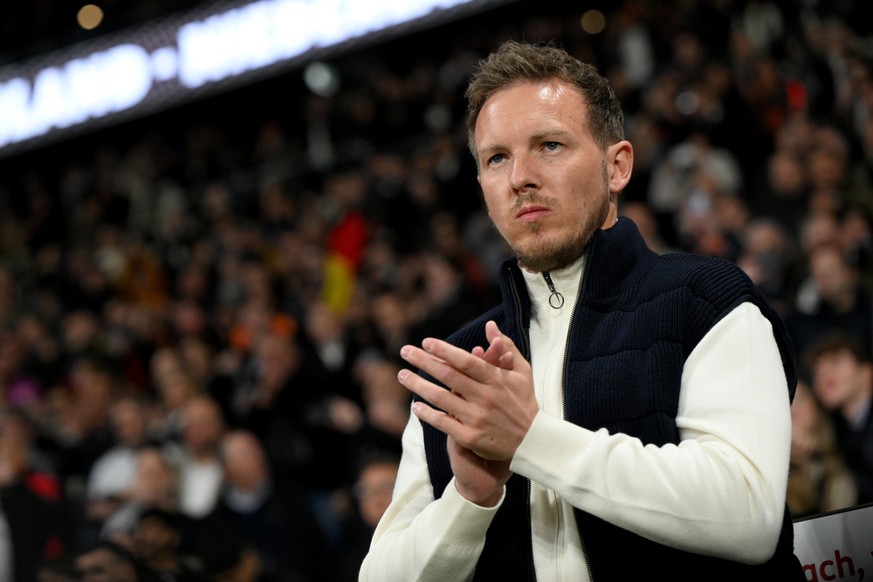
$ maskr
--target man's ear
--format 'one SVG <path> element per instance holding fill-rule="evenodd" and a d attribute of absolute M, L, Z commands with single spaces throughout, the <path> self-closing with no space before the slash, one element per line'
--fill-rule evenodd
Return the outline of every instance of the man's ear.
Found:
<path fill-rule="evenodd" d="M 631 177 L 633 166 L 633 148 L 631 143 L 626 140 L 622 140 L 608 147 L 606 152 L 609 181 L 609 188 L 611 193 L 619 193 L 624 190 Z"/>

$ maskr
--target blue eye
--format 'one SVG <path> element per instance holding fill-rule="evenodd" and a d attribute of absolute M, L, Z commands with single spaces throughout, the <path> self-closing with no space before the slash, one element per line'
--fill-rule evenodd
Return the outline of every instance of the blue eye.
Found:
<path fill-rule="evenodd" d="M 504 160 L 506 155 L 502 154 L 496 154 L 487 160 L 488 165 L 489 164 L 495 164 L 500 162 Z"/>
<path fill-rule="evenodd" d="M 549 142 L 545 142 L 543 146 L 545 150 L 552 151 L 557 150 L 562 145 L 558 142 L 552 141 L 547 141 Z"/>

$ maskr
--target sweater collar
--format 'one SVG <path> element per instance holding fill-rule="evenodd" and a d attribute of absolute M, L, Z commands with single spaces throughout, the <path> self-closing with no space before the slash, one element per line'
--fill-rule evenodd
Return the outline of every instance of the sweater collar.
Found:
<path fill-rule="evenodd" d="M 566 267 L 550 272 L 553 281 L 565 277 L 574 280 L 584 265 L 587 276 L 585 286 L 585 296 L 594 300 L 603 300 L 635 288 L 640 273 L 634 278 L 634 270 L 643 265 L 646 271 L 651 267 L 657 255 L 648 248 L 635 224 L 631 219 L 621 216 L 613 227 L 597 231 L 585 252 L 583 257 Z M 518 267 L 515 258 L 506 260 L 505 266 L 515 278 L 516 284 L 528 287 L 528 282 L 535 282 L 537 287 L 529 287 L 532 292 L 542 283 L 542 289 L 548 289 L 542 274 L 530 273 Z"/>
<path fill-rule="evenodd" d="M 635 224 L 628 217 L 620 217 L 615 225 L 608 229 L 598 231 L 586 250 L 584 261 L 564 268 L 569 276 L 578 275 L 578 269 L 585 265 L 585 280 L 575 291 L 581 293 L 585 302 L 601 304 L 605 309 L 626 293 L 633 293 L 640 279 L 653 265 L 657 255 L 647 247 Z M 527 329 L 530 323 L 531 302 L 526 279 L 515 258 L 509 258 L 503 265 L 504 276 L 499 278 L 502 295 L 508 306 L 507 315 L 509 325 Z M 574 304 L 565 300 L 565 306 Z M 550 295 L 546 294 L 546 305 Z M 543 287 L 547 287 L 543 279 Z"/>
<path fill-rule="evenodd" d="M 536 273 L 521 269 L 534 311 L 570 309 L 574 306 L 580 285 L 580 281 L 586 260 L 585 253 L 580 258 L 565 267 L 545 273 Z M 555 302 L 555 294 L 560 296 L 560 307 Z"/>

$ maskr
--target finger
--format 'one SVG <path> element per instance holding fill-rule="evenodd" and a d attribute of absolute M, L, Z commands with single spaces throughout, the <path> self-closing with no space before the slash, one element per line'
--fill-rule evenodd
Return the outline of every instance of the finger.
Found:
<path fill-rule="evenodd" d="M 485 327 L 486 337 L 491 345 L 492 343 L 499 342 L 505 350 L 515 351 L 518 352 L 518 349 L 510 337 L 502 333 L 496 323 L 492 320 L 487 322 Z"/>
<path fill-rule="evenodd" d="M 506 370 L 511 370 L 514 362 L 514 358 L 512 348 L 514 347 L 512 341 L 506 336 L 502 334 L 494 321 L 489 321 L 486 325 L 486 335 L 490 344 L 485 359 L 494 365 Z"/>
<path fill-rule="evenodd" d="M 478 346 L 472 349 L 471 353 L 475 356 L 479 357 L 490 364 L 499 367 L 505 367 L 500 364 L 500 360 L 504 353 L 501 348 L 499 341 L 495 344 L 491 344 L 486 350 Z"/>
<path fill-rule="evenodd" d="M 451 437 L 455 437 L 463 426 L 457 419 L 443 411 L 438 410 L 422 402 L 415 402 L 412 407 L 413 413 L 423 422 L 425 422 Z"/>
<path fill-rule="evenodd" d="M 508 368 L 502 363 L 498 364 L 504 368 L 509 369 L 516 358 L 524 359 L 520 351 L 509 336 L 502 333 L 496 323 L 492 320 L 487 322 L 485 327 L 486 335 L 490 345 L 500 352 L 499 358 L 503 358 L 506 353 L 511 354 L 506 358 L 510 362 Z"/>
<path fill-rule="evenodd" d="M 510 352 L 502 352 L 499 338 L 498 341 L 490 345 L 487 351 L 480 346 L 475 346 L 470 350 L 473 355 L 482 359 L 493 365 L 506 369 L 511 369 L 513 360 Z"/>
<path fill-rule="evenodd" d="M 463 393 L 467 390 L 473 388 L 473 383 L 487 383 L 493 376 L 495 365 L 462 349 L 451 345 L 444 341 L 431 338 L 426 338 L 422 343 L 423 349 L 412 346 L 404 346 L 400 353 L 401 357 L 412 365 L 419 368 L 453 389 L 459 390 Z"/>
<path fill-rule="evenodd" d="M 463 416 L 466 412 L 469 405 L 461 395 L 436 384 L 407 369 L 403 369 L 398 372 L 397 378 L 402 385 L 435 407 L 452 416 Z"/>

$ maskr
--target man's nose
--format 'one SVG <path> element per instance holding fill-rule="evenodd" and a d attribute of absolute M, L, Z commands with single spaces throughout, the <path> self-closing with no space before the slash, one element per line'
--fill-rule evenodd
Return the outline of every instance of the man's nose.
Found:
<path fill-rule="evenodd" d="M 528 156 L 515 156 L 512 161 L 512 169 L 510 175 L 510 182 L 513 190 L 520 193 L 531 190 L 537 190 L 540 185 L 540 180 L 535 161 Z"/>

